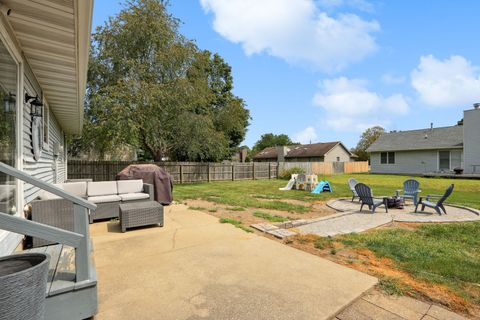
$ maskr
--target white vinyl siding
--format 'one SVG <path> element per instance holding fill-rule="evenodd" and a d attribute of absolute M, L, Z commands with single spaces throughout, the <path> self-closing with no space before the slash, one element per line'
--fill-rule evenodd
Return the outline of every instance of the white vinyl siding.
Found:
<path fill-rule="evenodd" d="M 62 151 L 57 159 L 53 155 L 53 150 L 54 144 L 59 143 L 62 147 L 64 144 L 64 135 L 53 113 L 48 108 L 44 110 L 44 117 L 47 110 L 48 110 L 48 144 L 44 145 L 40 159 L 37 161 L 33 158 L 31 123 L 32 119 L 30 113 L 30 106 L 24 103 L 23 126 L 24 148 L 23 146 L 24 165 L 23 170 L 27 173 L 46 182 L 52 183 L 63 182 L 66 178 L 66 162 L 65 155 Z M 25 70 L 24 92 L 34 96 L 36 95 L 41 96 L 40 87 L 26 65 Z M 25 203 L 29 203 L 38 196 L 39 189 L 25 183 L 24 190 L 24 199 Z"/>
<path fill-rule="evenodd" d="M 395 151 L 395 164 L 381 163 L 381 153 L 377 152 L 371 153 L 371 172 L 374 173 L 397 174 L 421 174 L 435 172 L 439 170 L 439 150 L 421 150 L 417 151 Z M 460 157 L 463 158 L 463 152 L 460 148 L 456 150 L 450 150 L 451 154 L 460 153 Z M 451 161 L 452 165 L 453 161 Z"/>

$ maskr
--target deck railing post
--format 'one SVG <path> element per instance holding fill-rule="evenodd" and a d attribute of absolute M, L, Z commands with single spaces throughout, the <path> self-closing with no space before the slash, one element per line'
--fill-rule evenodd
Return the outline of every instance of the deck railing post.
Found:
<path fill-rule="evenodd" d="M 79 246 L 75 249 L 76 253 L 75 255 L 76 273 L 76 282 L 87 280 L 90 278 L 90 272 L 89 268 L 90 264 L 89 250 L 89 230 L 88 213 L 88 209 L 74 203 L 74 232 L 80 234 L 84 235 L 84 236 Z"/>

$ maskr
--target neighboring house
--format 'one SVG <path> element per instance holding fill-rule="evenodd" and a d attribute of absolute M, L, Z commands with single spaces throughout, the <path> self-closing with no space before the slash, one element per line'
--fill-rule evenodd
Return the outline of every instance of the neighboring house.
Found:
<path fill-rule="evenodd" d="M 255 155 L 252 159 L 256 162 L 346 162 L 353 161 L 356 157 L 339 141 L 334 142 L 320 143 L 301 145 L 270 147 L 266 148 Z"/>
<path fill-rule="evenodd" d="M 436 172 L 449 172 L 456 168 L 463 168 L 465 173 L 480 173 L 480 109 L 477 103 L 474 109 L 464 111 L 464 119 L 455 126 L 425 129 L 384 133 L 366 150 L 371 153 L 371 173 L 410 174 L 420 174 Z"/>
<path fill-rule="evenodd" d="M 48 183 L 62 183 L 67 176 L 66 134 L 81 134 L 83 122 L 83 100 L 85 94 L 93 3 L 93 0 L 38 0 L 32 1 L 0 0 L 0 96 L 2 103 L 0 110 L 0 161 L 25 172 Z M 0 211 L 15 215 L 22 216 L 22 207 L 38 196 L 39 189 L 0 173 Z M 20 235 L 0 230 L 0 256 L 12 253 L 22 239 Z"/>

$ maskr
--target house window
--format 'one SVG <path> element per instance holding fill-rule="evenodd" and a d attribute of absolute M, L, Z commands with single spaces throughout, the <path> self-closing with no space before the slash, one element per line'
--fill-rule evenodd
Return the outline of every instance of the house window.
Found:
<path fill-rule="evenodd" d="M 450 170 L 450 151 L 439 151 L 439 170 Z"/>
<path fill-rule="evenodd" d="M 17 138 L 16 135 L 16 122 L 17 116 L 16 109 L 18 97 L 17 91 L 18 87 L 18 79 L 17 75 L 18 71 L 17 65 L 4 44 L 0 41 L 0 110 L 0 162 L 4 163 L 15 168 L 16 164 Z M 0 173 L 0 212 L 4 213 L 15 214 L 17 210 L 16 207 L 16 181 L 12 176 Z"/>
<path fill-rule="evenodd" d="M 43 145 L 44 147 L 48 145 L 49 139 L 49 106 L 44 103 L 43 115 L 42 120 L 43 118 Z"/>
<path fill-rule="evenodd" d="M 340 157 L 336 157 L 336 161 L 339 162 L 340 162 Z"/>
<path fill-rule="evenodd" d="M 381 155 L 381 164 L 395 164 L 395 152 L 382 152 Z"/>

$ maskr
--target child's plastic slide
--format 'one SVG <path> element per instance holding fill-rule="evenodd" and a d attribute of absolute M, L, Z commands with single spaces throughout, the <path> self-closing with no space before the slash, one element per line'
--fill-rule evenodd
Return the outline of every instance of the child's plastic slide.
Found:
<path fill-rule="evenodd" d="M 324 180 L 320 181 L 314 189 L 310 192 L 314 194 L 319 194 L 322 192 L 332 192 L 332 189 L 328 181 L 322 181 Z"/>
<path fill-rule="evenodd" d="M 282 188 L 279 188 L 279 190 L 285 191 L 290 190 L 292 189 L 295 183 L 295 179 L 291 178 L 293 179 L 290 179 L 286 186 Z"/>

